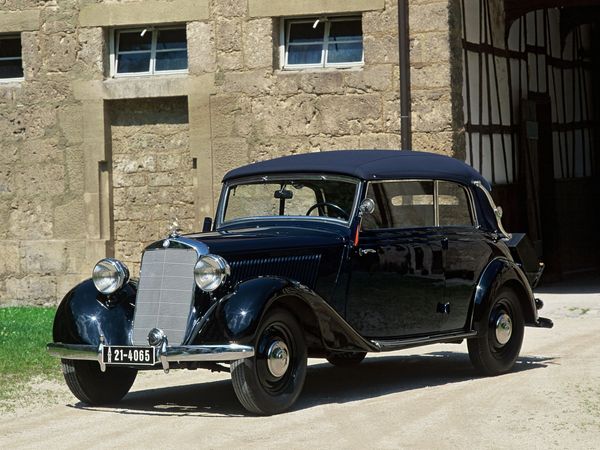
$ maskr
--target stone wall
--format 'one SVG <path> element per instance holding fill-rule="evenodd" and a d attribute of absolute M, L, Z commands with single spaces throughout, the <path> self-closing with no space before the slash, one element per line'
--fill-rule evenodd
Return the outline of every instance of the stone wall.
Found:
<path fill-rule="evenodd" d="M 55 303 L 58 295 L 66 293 L 67 288 L 91 272 L 86 263 L 86 239 L 84 210 L 81 136 L 79 102 L 73 97 L 72 84 L 75 79 L 89 76 L 95 64 L 101 62 L 97 51 L 86 48 L 87 34 L 77 30 L 78 2 L 65 2 L 13 1 L 2 1 L 0 15 L 1 31 L 19 31 L 10 27 L 10 23 L 37 12 L 35 23 L 21 34 L 25 81 L 20 83 L 0 84 L 0 305 L 19 303 Z"/>
<path fill-rule="evenodd" d="M 156 191 L 151 181 L 166 176 L 181 196 L 184 231 L 198 230 L 203 216 L 213 214 L 222 176 L 227 170 L 245 163 L 293 153 L 348 148 L 400 148 L 397 5 L 395 0 L 376 0 L 275 2 L 272 9 L 265 0 L 182 0 L 145 2 L 76 0 L 42 2 L 35 0 L 4 0 L 0 12 L 0 32 L 21 30 L 25 78 L 22 83 L 0 84 L 0 305 L 20 303 L 56 303 L 75 282 L 89 276 L 96 259 L 117 253 L 134 265 L 140 242 L 159 236 L 169 223 L 165 206 L 143 205 L 160 210 L 151 224 L 120 222 L 133 202 L 150 202 Z M 452 56 L 449 23 L 456 0 L 410 0 L 414 148 L 461 156 L 461 128 L 455 97 L 458 65 Z M 289 8 L 305 8 L 308 15 L 349 11 L 363 18 L 365 64 L 363 68 L 293 72 L 279 70 L 278 51 L 280 19 L 267 14 L 284 14 Z M 189 75 L 108 79 L 107 35 L 112 26 L 181 21 L 182 16 L 187 18 Z M 179 155 L 172 166 L 143 165 L 147 185 L 133 183 L 139 172 L 126 172 L 139 151 L 147 158 L 161 151 L 163 143 Z M 156 124 L 145 123 L 144 115 L 151 109 Z M 197 168 L 188 173 L 190 158 L 197 158 Z M 135 244 L 135 230 L 142 235 Z M 159 98 L 147 102 L 138 98 Z M 323 5 L 335 10 L 322 11 Z"/>
<path fill-rule="evenodd" d="M 140 256 L 145 246 L 167 234 L 170 225 L 176 217 L 182 229 L 191 230 L 194 226 L 194 190 L 192 172 L 192 160 L 189 149 L 187 102 L 185 97 L 173 98 L 112 101 L 109 106 L 111 119 L 113 228 L 115 257 L 126 263 L 132 276 L 137 277 L 139 273 Z"/>

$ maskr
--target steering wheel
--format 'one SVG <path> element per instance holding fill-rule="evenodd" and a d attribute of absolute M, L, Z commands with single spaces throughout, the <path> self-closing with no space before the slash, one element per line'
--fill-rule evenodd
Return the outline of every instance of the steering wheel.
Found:
<path fill-rule="evenodd" d="M 314 209 L 324 206 L 327 206 L 332 208 L 342 215 L 342 219 L 343 218 L 347 220 L 350 217 L 348 213 L 343 209 L 339 206 L 333 203 L 327 202 L 319 202 L 312 205 L 307 211 L 305 216 L 309 216 Z"/>

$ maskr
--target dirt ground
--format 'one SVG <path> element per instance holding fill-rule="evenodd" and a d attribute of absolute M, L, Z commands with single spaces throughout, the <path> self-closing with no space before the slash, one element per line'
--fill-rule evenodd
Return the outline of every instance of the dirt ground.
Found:
<path fill-rule="evenodd" d="M 160 372 L 141 373 L 131 392 L 117 407 L 89 408 L 77 402 L 64 385 L 40 386 L 40 392 L 52 392 L 41 400 L 29 401 L 2 417 L 0 423 L 0 448 L 169 448 L 185 446 L 212 448 L 486 448 L 600 448 L 600 281 L 587 280 L 546 286 L 537 295 L 547 303 L 541 314 L 554 320 L 555 329 L 527 329 L 520 359 L 513 373 L 493 378 L 478 377 L 469 362 L 465 345 L 439 345 L 370 356 L 358 368 L 337 369 L 320 360 L 311 360 L 304 391 L 292 412 L 273 417 L 247 417 L 235 397 L 228 375 L 199 371 L 173 371 L 167 375 Z"/>

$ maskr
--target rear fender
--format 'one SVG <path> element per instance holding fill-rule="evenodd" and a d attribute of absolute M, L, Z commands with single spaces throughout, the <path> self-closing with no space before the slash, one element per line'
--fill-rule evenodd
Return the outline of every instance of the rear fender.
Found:
<path fill-rule="evenodd" d="M 537 311 L 534 296 L 526 276 L 520 268 L 513 262 L 504 258 L 497 258 L 489 262 L 482 274 L 477 285 L 474 296 L 472 317 L 471 324 L 472 329 L 479 331 L 479 325 L 485 314 L 488 303 L 497 296 L 498 292 L 504 287 L 510 287 L 515 290 L 520 299 L 526 324 L 533 325 L 537 322 Z"/>
<path fill-rule="evenodd" d="M 266 312 L 273 306 L 286 308 L 295 315 L 304 328 L 318 328 L 322 347 L 328 349 L 355 351 L 378 351 L 377 347 L 363 338 L 339 316 L 337 312 L 323 299 L 307 287 L 287 279 L 276 277 L 262 277 L 241 283 L 234 292 L 220 299 L 211 317 L 193 342 L 197 344 L 232 342 L 244 345 L 253 345 L 258 329 Z"/>
<path fill-rule="evenodd" d="M 96 288 L 92 280 L 88 279 L 73 288 L 62 300 L 55 316 L 53 328 L 53 338 L 54 342 L 73 344 L 99 345 L 101 334 L 105 339 L 105 343 L 109 345 L 131 345 L 131 339 L 134 307 L 136 292 L 136 286 L 134 282 L 130 281 L 117 292 L 109 296 L 100 293 Z"/>

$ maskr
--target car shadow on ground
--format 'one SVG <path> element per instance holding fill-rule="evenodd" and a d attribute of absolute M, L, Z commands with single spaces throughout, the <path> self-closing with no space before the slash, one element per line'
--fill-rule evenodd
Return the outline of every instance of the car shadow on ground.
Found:
<path fill-rule="evenodd" d="M 480 377 L 471 365 L 467 354 L 451 352 L 434 352 L 420 355 L 373 357 L 365 359 L 359 366 L 339 368 L 326 363 L 310 364 L 302 394 L 292 409 L 296 411 L 321 405 L 334 403 L 338 404 L 373 398 L 390 394 L 430 387 L 462 382 Z M 89 407 L 81 402 L 71 406 L 80 409 L 106 412 L 115 414 L 138 414 L 180 416 L 250 416 L 237 401 L 230 379 L 196 384 L 152 389 L 130 393 L 118 404 L 108 407 Z M 536 357 L 520 357 L 513 372 L 544 368 L 553 363 L 554 358 Z"/>

